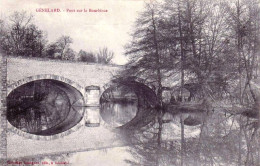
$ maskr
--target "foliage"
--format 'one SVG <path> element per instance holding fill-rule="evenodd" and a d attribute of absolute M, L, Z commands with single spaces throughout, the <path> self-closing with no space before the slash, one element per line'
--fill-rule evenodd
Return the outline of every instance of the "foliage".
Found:
<path fill-rule="evenodd" d="M 86 62 L 95 63 L 97 61 L 96 58 L 95 54 L 92 52 L 87 52 L 83 50 L 80 50 L 79 54 L 78 52 L 79 61 Z"/>
<path fill-rule="evenodd" d="M 162 104 L 157 108 L 155 131 L 146 130 L 136 136 L 140 136 L 146 132 L 153 134 L 147 142 L 141 142 L 145 139 L 140 139 L 141 143 L 134 146 L 133 152 L 138 162 L 129 161 L 134 165 L 188 165 L 214 165 L 218 163 L 241 165 L 243 161 L 246 165 L 255 165 L 259 160 L 259 144 L 256 140 L 260 122 L 243 116 L 259 115 L 259 106 L 260 96 L 253 87 L 256 75 L 259 69 L 258 65 L 260 46 L 260 12 L 259 1 L 255 0 L 218 1 L 204 0 L 183 0 L 177 1 L 165 0 L 160 2 L 153 1 L 146 4 L 144 10 L 137 19 L 131 41 L 126 47 L 126 53 L 130 60 L 126 69 L 121 73 L 122 77 L 138 76 L 144 79 L 146 83 L 153 83 L 157 97 Z M 162 133 L 165 127 L 163 116 L 166 112 L 196 111 L 195 104 L 181 100 L 186 93 L 182 90 L 190 85 L 195 85 L 187 90 L 191 90 L 190 94 L 199 93 L 197 97 L 202 105 L 197 110 L 204 110 L 209 116 L 216 108 L 217 112 L 212 113 L 215 117 L 209 119 L 214 123 L 212 127 L 208 121 L 202 121 L 200 134 L 199 138 L 191 140 L 185 139 L 184 117 L 180 116 L 180 141 L 175 145 L 167 147 L 167 138 L 163 139 Z M 180 101 L 168 104 L 162 102 L 162 90 L 167 89 L 173 89 L 178 86 L 180 90 Z M 232 122 L 221 124 L 225 120 L 227 113 L 233 118 Z M 174 82 L 169 82 L 179 74 L 181 78 Z M 254 149 L 252 144 L 257 144 L 258 150 Z M 228 142 L 233 142 L 227 149 Z M 236 114 L 242 114 L 237 119 Z M 239 138 L 234 137 L 239 133 Z M 157 142 L 159 146 L 154 146 Z"/>
<path fill-rule="evenodd" d="M 241 82 L 242 89 L 250 89 L 252 97 L 256 100 L 255 94 L 252 91 L 251 82 L 253 77 L 257 71 L 257 65 L 256 61 L 259 53 L 259 29 L 259 6 L 257 1 L 253 0 L 249 2 L 243 1 L 239 3 L 239 1 L 235 2 L 199 0 L 190 0 L 172 1 L 166 0 L 160 3 L 154 1 L 146 4 L 146 8 L 140 15 L 136 22 L 134 33 L 132 35 L 132 40 L 126 47 L 126 53 L 130 59 L 127 70 L 121 75 L 134 75 L 143 78 L 148 82 L 152 82 L 156 86 L 158 98 L 160 98 L 163 81 L 176 76 L 176 73 L 180 73 L 181 78 L 179 84 L 183 87 L 187 84 L 191 83 L 201 85 L 198 91 L 202 92 L 201 99 L 210 97 L 213 100 L 219 100 L 224 94 L 231 93 L 234 89 L 234 82 L 238 81 Z M 243 96 L 243 92 L 241 92 L 241 97 Z"/>
<path fill-rule="evenodd" d="M 7 23 L 2 22 L 2 30 L 1 30 L 3 35 L 2 37 L 1 44 L 5 52 L 10 55 L 16 55 L 34 57 L 42 57 L 44 54 L 44 48 L 46 44 L 46 35 L 42 32 L 44 31 L 39 30 L 37 26 L 32 23 L 33 16 L 29 15 L 25 12 L 15 12 L 10 16 L 9 20 L 10 22 L 9 24 L 10 28 L 7 28 Z"/>
<path fill-rule="evenodd" d="M 15 12 L 6 20 L 0 18 L 0 43 L 3 50 L 7 55 L 29 57 L 36 57 L 45 58 L 66 60 L 75 61 L 89 62 L 105 64 L 111 63 L 114 56 L 114 52 L 107 49 L 107 47 L 100 49 L 98 53 L 89 52 L 81 50 L 78 54 L 70 47 L 74 40 L 68 35 L 63 35 L 54 42 L 48 44 L 47 37 L 47 33 L 39 29 L 33 22 L 33 15 L 29 15 L 27 12 L 23 11 L 24 12 Z"/>

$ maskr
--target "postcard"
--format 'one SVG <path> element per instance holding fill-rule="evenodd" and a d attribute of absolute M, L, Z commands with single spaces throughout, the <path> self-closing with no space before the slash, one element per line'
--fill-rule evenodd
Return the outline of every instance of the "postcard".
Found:
<path fill-rule="evenodd" d="M 260 81 L 259 77 L 260 47 L 260 4 L 258 0 L 100 0 L 62 0 L 58 1 L 44 0 L 1 0 L 0 11 L 0 153 L 1 166 L 41 166 L 45 165 L 84 166 L 126 166 L 130 165 L 151 166 L 234 166 L 258 166 L 260 162 L 259 118 L 260 106 Z"/>

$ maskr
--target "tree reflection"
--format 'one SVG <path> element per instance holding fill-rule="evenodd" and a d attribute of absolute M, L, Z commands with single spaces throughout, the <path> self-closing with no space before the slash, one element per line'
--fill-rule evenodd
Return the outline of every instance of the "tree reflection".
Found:
<path fill-rule="evenodd" d="M 222 92 L 216 94 L 208 92 L 207 86 L 193 94 L 194 100 L 186 100 L 184 95 L 184 99 L 178 100 L 179 93 L 175 96 L 170 96 L 169 102 L 162 102 L 162 106 L 153 97 L 154 90 L 147 91 L 148 89 L 142 87 L 140 83 L 137 83 L 130 79 L 123 78 L 118 80 L 118 84 L 126 86 L 136 94 L 137 102 L 137 114 L 130 121 L 118 128 L 123 137 L 126 142 L 131 144 L 131 148 L 130 152 L 134 156 L 134 160 L 127 160 L 128 163 L 132 165 L 166 166 L 171 165 L 189 166 L 214 165 L 236 165 L 257 166 L 260 160 L 259 126 L 258 117 L 259 104 L 253 100 L 251 94 L 244 95 L 244 98 L 240 99 L 241 96 L 233 92 L 236 88 L 231 88 L 229 94 Z M 191 93 L 185 97 L 191 97 Z M 223 93 L 223 95 L 218 94 Z"/>
<path fill-rule="evenodd" d="M 156 166 L 177 165 L 188 165 L 192 166 L 209 165 L 238 165 L 255 166 L 259 164 L 259 150 L 260 146 L 259 141 L 259 134 L 257 120 L 241 115 L 226 115 L 222 113 L 213 112 L 201 114 L 203 122 L 191 130 L 196 130 L 200 131 L 196 135 L 192 135 L 192 131 L 190 130 L 190 126 L 185 125 L 184 128 L 185 149 L 183 155 L 181 148 L 182 139 L 181 136 L 181 131 L 174 136 L 166 133 L 173 133 L 181 130 L 181 118 L 190 117 L 186 114 L 178 115 L 175 114 L 173 120 L 167 124 L 159 114 L 147 125 L 139 129 L 132 130 L 128 130 L 127 134 L 131 133 L 132 138 L 127 140 L 132 142 L 131 151 L 136 160 L 126 161 L 132 165 L 152 165 Z M 183 158 L 183 164 L 182 161 L 182 156 Z"/>

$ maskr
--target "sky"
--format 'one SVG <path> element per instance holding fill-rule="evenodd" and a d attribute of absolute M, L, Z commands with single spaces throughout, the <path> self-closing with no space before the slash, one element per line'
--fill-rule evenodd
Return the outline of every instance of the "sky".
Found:
<path fill-rule="evenodd" d="M 93 1 L 85 0 L 62 0 L 58 1 L 50 0 L 0 0 L 0 13 L 2 18 L 6 18 L 15 11 L 26 11 L 34 16 L 34 23 L 43 31 L 47 32 L 48 36 L 47 38 L 49 42 L 53 42 L 63 35 L 69 35 L 73 40 L 73 44 L 70 46 L 77 52 L 82 49 L 88 51 L 97 51 L 101 48 L 106 47 L 110 50 L 114 51 L 115 55 L 113 62 L 117 64 L 124 64 L 128 61 L 124 54 L 124 46 L 131 40 L 130 34 L 133 30 L 135 21 L 138 16 L 138 13 L 142 11 L 144 4 L 144 0 L 91 0 Z M 108 12 L 97 13 L 85 12 L 67 12 L 67 9 L 73 10 L 83 9 L 81 10 L 97 9 L 108 10 Z M 58 8 L 62 11 L 58 13 L 38 12 L 35 11 L 40 8 Z"/>

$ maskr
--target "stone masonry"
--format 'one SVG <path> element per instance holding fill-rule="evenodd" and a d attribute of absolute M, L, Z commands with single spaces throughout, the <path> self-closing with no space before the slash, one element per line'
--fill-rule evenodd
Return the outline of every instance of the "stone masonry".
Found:
<path fill-rule="evenodd" d="M 10 159 L 13 158 L 49 154 L 65 153 L 70 152 L 90 150 L 104 148 L 114 146 L 120 146 L 124 144 L 118 137 L 117 134 L 113 133 L 111 128 L 107 127 L 105 123 L 100 116 L 99 111 L 99 99 L 106 86 L 113 78 L 122 68 L 121 66 L 111 65 L 91 64 L 59 61 L 57 60 L 30 59 L 13 57 L 7 57 L 7 62 L 5 61 L 1 59 L 1 85 L 1 96 L 1 109 L 1 126 L 0 130 L 1 134 L 1 157 Z M 16 128 L 6 121 L 6 96 L 14 89 L 26 83 L 42 79 L 52 79 L 63 82 L 77 89 L 82 95 L 84 99 L 83 107 L 85 107 L 85 113 L 83 119 L 77 125 L 66 131 L 52 136 L 42 136 L 30 134 L 22 131 Z M 7 84 L 2 82 L 7 80 Z M 8 143 L 6 146 L 6 137 Z M 6 62 L 7 64 L 7 72 L 6 69 Z"/>
<path fill-rule="evenodd" d="M 1 53 L 0 55 L 0 100 L 1 98 L 0 107 L 0 158 L 1 162 L 0 163 L 1 165 L 5 165 L 6 163 L 5 161 L 7 157 L 7 128 L 6 109 L 6 102 L 7 84 L 6 86 L 7 78 L 7 72 L 6 57 L 4 57 Z"/>

